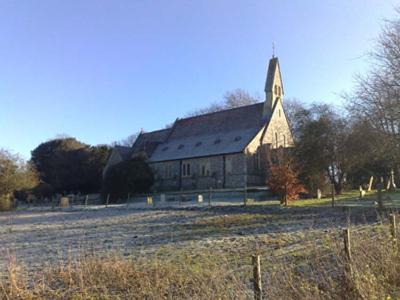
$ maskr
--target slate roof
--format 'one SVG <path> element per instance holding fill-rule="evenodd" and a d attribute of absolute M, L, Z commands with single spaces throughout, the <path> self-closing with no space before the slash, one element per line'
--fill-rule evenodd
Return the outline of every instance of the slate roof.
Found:
<path fill-rule="evenodd" d="M 123 160 L 125 160 L 129 158 L 131 153 L 132 153 L 132 149 L 130 147 L 120 146 L 116 145 L 114 149 L 118 152 Z"/>
<path fill-rule="evenodd" d="M 150 157 L 158 145 L 166 141 L 167 138 L 171 131 L 171 128 L 166 128 L 168 129 L 164 129 L 150 132 L 141 133 L 138 137 L 135 142 L 132 146 L 131 151 L 132 153 L 136 153 L 144 151 Z"/>
<path fill-rule="evenodd" d="M 241 152 L 261 129 L 266 124 L 262 117 L 264 102 L 251 105 L 245 106 L 183 119 L 178 119 L 172 128 L 167 139 L 158 145 L 150 157 L 150 161 L 155 162 L 207 156 Z"/>

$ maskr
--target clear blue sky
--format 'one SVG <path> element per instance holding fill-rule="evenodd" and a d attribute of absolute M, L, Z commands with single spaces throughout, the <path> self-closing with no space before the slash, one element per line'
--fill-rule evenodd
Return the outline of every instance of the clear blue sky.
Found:
<path fill-rule="evenodd" d="M 26 159 L 38 144 L 59 134 L 68 134 L 90 144 L 109 143 L 123 138 L 143 128 L 148 131 L 157 129 L 190 111 L 221 99 L 225 91 L 240 88 L 262 95 L 268 60 L 271 56 L 271 43 L 275 41 L 277 55 L 280 59 L 285 88 L 286 97 L 296 97 L 306 102 L 319 101 L 337 103 L 341 101 L 338 94 L 351 88 L 354 74 L 366 68 L 366 53 L 372 48 L 384 19 L 393 16 L 398 1 L 382 0 L 285 0 L 252 1 L 214 0 L 205 1 L 83 0 L 0 0 L 0 146 L 21 153 Z"/>

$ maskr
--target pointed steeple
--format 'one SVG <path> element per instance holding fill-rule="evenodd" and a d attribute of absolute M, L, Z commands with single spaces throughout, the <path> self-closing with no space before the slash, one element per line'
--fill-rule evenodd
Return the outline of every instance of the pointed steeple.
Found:
<path fill-rule="evenodd" d="M 269 117 L 276 102 L 281 100 L 282 102 L 284 93 L 283 87 L 283 83 L 280 70 L 279 62 L 278 58 L 273 56 L 270 60 L 269 63 L 266 81 L 264 90 L 266 95 L 264 106 L 264 112 L 263 117 Z"/>

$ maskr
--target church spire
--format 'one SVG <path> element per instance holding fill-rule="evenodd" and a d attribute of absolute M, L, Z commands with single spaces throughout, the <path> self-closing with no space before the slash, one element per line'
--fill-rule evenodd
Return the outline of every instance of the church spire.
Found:
<path fill-rule="evenodd" d="M 266 95 L 264 106 L 264 117 L 269 117 L 270 114 L 277 101 L 282 101 L 284 93 L 283 87 L 283 83 L 280 70 L 279 61 L 277 57 L 275 57 L 275 53 L 273 53 L 273 57 L 270 59 L 268 68 L 266 81 L 264 90 Z"/>

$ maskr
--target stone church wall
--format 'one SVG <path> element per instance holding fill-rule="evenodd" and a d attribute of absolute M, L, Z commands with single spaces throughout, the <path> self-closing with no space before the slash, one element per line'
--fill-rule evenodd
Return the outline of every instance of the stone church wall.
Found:
<path fill-rule="evenodd" d="M 267 144 L 271 144 L 272 148 L 286 147 L 290 147 L 294 146 L 294 144 L 288 122 L 285 115 L 281 101 L 279 101 L 272 116 L 268 126 L 268 129 L 265 134 L 263 142 Z"/>
<path fill-rule="evenodd" d="M 228 188 L 239 188 L 244 187 L 246 183 L 245 182 L 246 177 L 245 174 L 245 154 L 241 153 L 237 153 L 239 154 L 234 154 L 226 155 L 226 170 L 225 187 Z"/>
<path fill-rule="evenodd" d="M 245 186 L 245 156 L 242 152 L 236 154 L 222 155 L 173 161 L 152 163 L 150 164 L 155 174 L 156 181 L 154 187 L 155 191 L 184 190 L 198 190 L 209 189 L 210 187 L 219 189 L 224 188 L 236 188 Z M 182 165 L 190 164 L 190 175 L 182 176 L 181 171 Z M 203 173 L 203 167 L 205 172 Z M 225 159 L 225 168 L 224 166 Z"/>
<path fill-rule="evenodd" d="M 180 161 L 170 161 L 168 162 L 164 162 L 154 163 L 150 164 L 155 176 L 155 182 L 154 189 L 158 191 L 159 189 L 160 191 L 179 190 L 180 188 L 180 178 L 179 180 L 180 172 Z M 170 169 L 167 171 L 168 167 Z"/>

